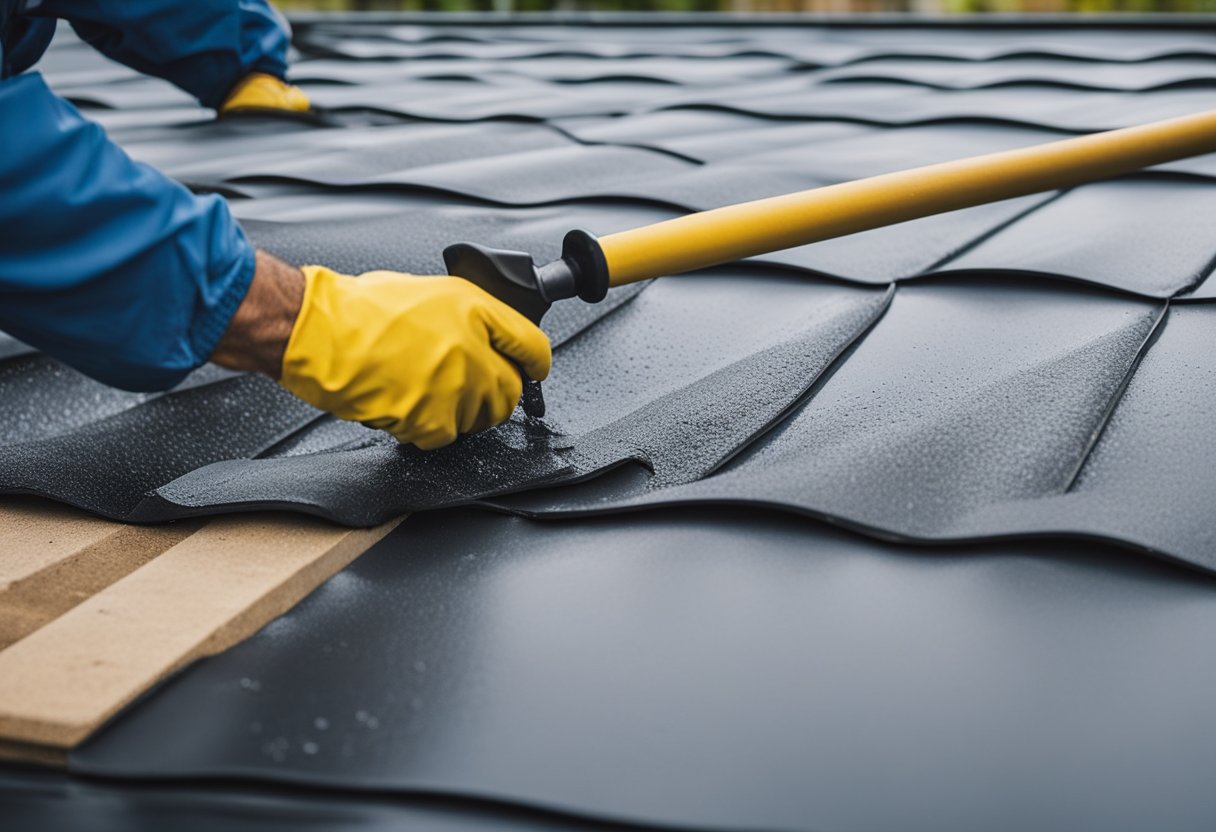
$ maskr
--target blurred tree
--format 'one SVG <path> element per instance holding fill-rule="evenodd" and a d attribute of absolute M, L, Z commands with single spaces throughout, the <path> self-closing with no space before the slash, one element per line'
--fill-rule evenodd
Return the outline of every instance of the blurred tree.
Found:
<path fill-rule="evenodd" d="M 284 9 L 407 11 L 530 11 L 573 10 L 695 12 L 724 11 L 747 12 L 809 12 L 832 13 L 915 12 L 923 14 L 978 13 L 1042 13 L 1085 12 L 1104 13 L 1129 12 L 1135 13 L 1160 12 L 1205 13 L 1216 12 L 1216 0 L 275 0 Z"/>

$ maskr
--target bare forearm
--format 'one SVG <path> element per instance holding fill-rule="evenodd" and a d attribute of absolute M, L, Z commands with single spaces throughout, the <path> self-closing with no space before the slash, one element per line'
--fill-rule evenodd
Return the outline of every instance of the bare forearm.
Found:
<path fill-rule="evenodd" d="M 212 362 L 231 369 L 260 372 L 278 380 L 280 375 L 284 353 L 303 300 L 305 282 L 301 270 L 259 250 L 256 259 L 256 272 L 246 297 L 233 316 L 223 338 L 212 355 Z"/>

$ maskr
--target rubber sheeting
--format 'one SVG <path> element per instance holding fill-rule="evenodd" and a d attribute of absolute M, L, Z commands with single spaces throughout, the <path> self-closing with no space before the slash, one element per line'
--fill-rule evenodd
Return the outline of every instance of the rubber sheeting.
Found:
<path fill-rule="evenodd" d="M 738 277 L 704 275 L 654 284 L 612 315 L 611 326 L 596 326 L 558 347 L 559 367 L 545 384 L 547 396 L 555 402 L 548 424 L 528 419 L 518 411 L 509 423 L 430 454 L 401 447 L 386 437 L 357 426 L 336 429 L 341 443 L 324 450 L 322 456 L 293 454 L 284 457 L 214 463 L 160 487 L 140 519 L 160 519 L 187 515 L 219 505 L 231 508 L 304 507 L 323 516 L 365 526 L 407 511 L 439 506 L 586 476 L 638 458 L 655 471 L 656 483 L 691 482 L 707 474 L 781 417 L 837 358 L 880 317 L 891 295 L 890 291 L 862 290 L 777 276 L 746 278 L 744 294 Z M 678 314 L 689 327 L 674 329 L 662 325 Z M 639 348 L 664 360 L 638 358 Z M 317 461 L 324 460 L 328 473 L 318 476 Z"/>
<path fill-rule="evenodd" d="M 465 800 L 407 799 L 327 792 L 249 787 L 239 788 L 186 783 L 171 786 L 64 777 L 60 774 L 0 767 L 0 811 L 11 828 L 26 830 L 62 830 L 86 828 L 92 832 L 210 832 L 220 828 L 230 832 L 397 832 L 404 829 L 424 829 L 430 832 L 533 832 L 598 832 L 607 828 L 604 824 L 509 806 L 487 805 Z"/>
<path fill-rule="evenodd" d="M 1216 162 L 1205 156 L 1112 181 L 937 216 L 616 292 L 603 304 L 560 303 L 544 322 L 557 350 L 545 422 L 523 417 L 433 455 L 396 447 L 385 435 L 323 416 L 262 379 L 205 371 L 182 388 L 157 397 L 110 392 L 11 342 L 0 342 L 0 491 L 38 493 L 123 520 L 146 521 L 273 506 L 365 525 L 399 512 L 481 500 L 529 513 L 615 511 L 675 502 L 758 502 L 822 516 L 877 536 L 919 540 L 1062 534 L 1103 538 L 1211 568 L 1205 495 L 1213 490 L 1200 419 L 1171 415 L 1204 408 L 1205 336 L 1216 248 L 1205 224 L 1216 192 Z M 573 226 L 605 234 L 743 200 L 1212 107 L 1216 90 L 1202 74 L 1216 51 L 1205 28 L 1073 30 L 1045 28 L 738 26 L 657 27 L 401 26 L 313 23 L 298 29 L 296 77 L 323 110 L 314 119 L 251 117 L 215 121 L 167 85 L 117 69 L 62 32 L 44 67 L 59 90 L 88 109 L 128 151 L 196 187 L 225 192 L 256 243 L 294 263 L 319 263 L 352 273 L 381 268 L 435 274 L 445 245 L 466 240 L 528 251 L 546 261 Z"/>
<path fill-rule="evenodd" d="M 463 509 L 416 516 L 250 641 L 188 669 L 71 756 L 74 772 L 123 780 L 222 778 L 369 794 L 460 794 L 661 827 L 740 830 L 869 829 L 1018 832 L 1028 829 L 1207 830 L 1216 822 L 1216 802 L 1206 784 L 1216 763 L 1216 727 L 1208 717 L 1216 670 L 1210 645 L 1216 610 L 1211 578 L 1091 544 L 1043 542 L 954 547 L 895 547 L 804 520 L 755 510 L 677 511 L 578 522 L 538 523 Z"/>
<path fill-rule="evenodd" d="M 1177 306 L 1167 314 L 1153 306 L 1130 307 L 1112 299 L 1106 305 L 1054 291 L 1048 300 L 1020 285 L 984 287 L 985 298 L 1003 297 L 1002 305 L 958 314 L 975 300 L 956 286 L 923 286 L 900 291 L 882 324 L 796 415 L 747 449 L 720 472 L 695 484 L 630 497 L 614 479 L 568 491 L 523 495 L 505 504 L 526 513 L 553 514 L 635 509 L 643 505 L 726 502 L 777 505 L 876 532 L 916 539 L 963 539 L 1049 532 L 1119 539 L 1213 569 L 1208 530 L 1211 461 L 1201 450 L 1187 451 L 1169 426 L 1210 406 L 1210 347 L 1196 335 L 1215 323 L 1209 306 Z M 969 320 L 977 328 L 969 338 L 962 326 L 943 327 L 945 319 Z M 629 485 L 635 491 L 649 486 L 643 477 Z M 944 356 L 954 356 L 951 370 L 944 369 Z M 1139 430 L 1152 440 L 1130 439 Z M 1145 487 L 1160 499 L 1145 499 Z"/>
<path fill-rule="evenodd" d="M 0 360 L 33 352 L 34 350 L 23 343 L 7 335 L 0 333 Z"/>

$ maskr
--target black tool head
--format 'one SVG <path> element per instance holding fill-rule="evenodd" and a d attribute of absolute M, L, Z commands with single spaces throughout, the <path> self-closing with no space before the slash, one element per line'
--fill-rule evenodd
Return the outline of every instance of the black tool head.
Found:
<path fill-rule="evenodd" d="M 442 253 L 449 274 L 468 280 L 521 313 L 538 325 L 554 301 L 577 296 L 588 302 L 598 302 L 605 297 L 608 287 L 607 266 L 597 240 L 587 232 L 572 231 L 564 238 L 562 258 L 537 268 L 531 255 L 523 252 L 491 248 L 471 243 L 453 244 Z M 525 413 L 536 418 L 544 415 L 545 406 L 540 383 L 526 378 L 522 400 Z"/>
<path fill-rule="evenodd" d="M 524 252 L 491 248 L 471 243 L 459 243 L 446 248 L 443 254 L 448 273 L 466 279 L 516 309 L 535 323 L 539 323 L 554 301 L 577 296 L 588 302 L 598 302 L 606 296 L 608 285 L 607 265 L 595 237 L 584 231 L 572 231 L 564 238 L 562 258 L 537 267 L 532 256 Z"/>
<path fill-rule="evenodd" d="M 490 248 L 472 243 L 459 243 L 447 247 L 442 254 L 449 274 L 464 278 L 511 306 L 537 324 L 551 305 L 540 290 L 539 278 L 531 255 L 523 252 Z"/>

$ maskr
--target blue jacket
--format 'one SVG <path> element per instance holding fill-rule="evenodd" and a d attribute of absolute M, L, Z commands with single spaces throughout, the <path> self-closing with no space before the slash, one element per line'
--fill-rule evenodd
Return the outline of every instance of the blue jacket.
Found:
<path fill-rule="evenodd" d="M 209 358 L 253 278 L 254 250 L 219 196 L 196 196 L 147 165 L 132 161 L 104 132 L 48 88 L 40 74 L 26 71 L 46 51 L 58 18 L 68 21 L 82 38 L 106 55 L 140 71 L 169 80 L 209 106 L 216 106 L 239 79 L 252 70 L 284 76 L 290 33 L 281 17 L 262 0 L 0 0 L 0 329 L 106 383 L 131 390 L 168 389 Z"/>

